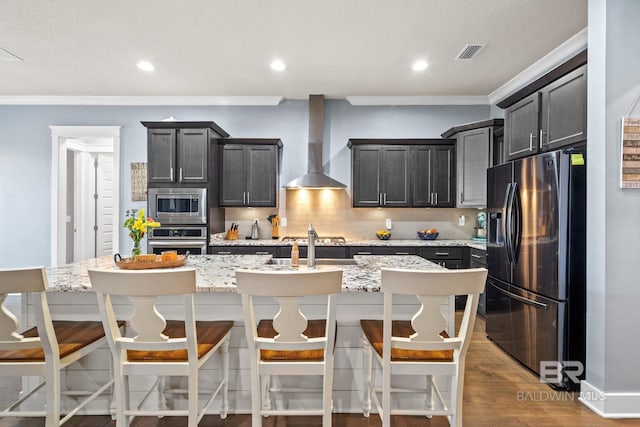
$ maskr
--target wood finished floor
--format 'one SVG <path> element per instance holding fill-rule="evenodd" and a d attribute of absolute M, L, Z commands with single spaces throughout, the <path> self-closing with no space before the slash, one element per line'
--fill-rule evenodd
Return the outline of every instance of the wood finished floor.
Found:
<path fill-rule="evenodd" d="M 463 411 L 464 426 L 543 426 L 589 427 L 612 426 L 640 426 L 640 419 L 611 420 L 601 418 L 579 402 L 576 394 L 566 394 L 564 400 L 541 401 L 554 390 L 539 382 L 538 377 L 517 363 L 486 338 L 484 322 L 480 317 L 476 323 L 472 341 L 467 358 Z M 263 427 L 304 427 L 321 426 L 321 417 L 270 417 L 263 420 Z M 365 427 L 382 425 L 377 415 L 366 418 L 359 414 L 333 414 L 333 425 L 337 427 Z M 445 427 L 449 424 L 444 417 L 434 417 L 430 420 L 423 417 L 405 416 L 392 417 L 393 427 Z M 251 415 L 230 415 L 224 422 L 216 415 L 203 417 L 199 427 L 251 427 Z M 187 425 L 184 417 L 168 417 L 163 419 L 144 417 L 134 420 L 131 427 L 174 427 Z M 75 416 L 65 426 L 73 427 L 90 427 L 116 426 L 109 416 Z M 20 382 L 5 378 L 0 379 L 0 403 L 8 402 L 16 396 Z M 34 427 L 45 425 L 42 419 L 0 418 L 0 427 Z M 538 398 L 525 400 L 518 399 L 518 392 Z"/>

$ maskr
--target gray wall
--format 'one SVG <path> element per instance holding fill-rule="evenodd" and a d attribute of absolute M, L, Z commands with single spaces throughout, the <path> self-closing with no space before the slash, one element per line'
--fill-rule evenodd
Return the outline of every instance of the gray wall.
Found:
<path fill-rule="evenodd" d="M 307 101 L 285 101 L 275 107 L 250 107 L 228 106 L 202 107 L 167 106 L 147 107 L 81 106 L 0 106 L 0 224 L 4 225 L 0 238 L 0 267 L 17 267 L 33 265 L 50 265 L 51 143 L 49 125 L 117 125 L 121 126 L 121 220 L 126 209 L 145 207 L 145 202 L 131 202 L 129 163 L 146 161 L 146 132 L 140 121 L 154 121 L 173 116 L 178 120 L 213 120 L 234 137 L 279 137 L 284 143 L 281 183 L 285 183 L 306 171 L 308 123 Z M 331 159 L 327 169 L 331 175 L 347 184 L 350 180 L 349 152 L 345 145 L 350 137 L 391 137 L 436 138 L 445 130 L 454 125 L 489 118 L 490 106 L 355 107 L 343 100 L 327 100 L 325 107 L 325 159 Z M 120 234 L 121 245 L 125 245 L 127 235 L 121 227 Z"/>
<path fill-rule="evenodd" d="M 640 190 L 619 189 L 621 120 L 640 93 L 640 56 L 635 48 L 640 38 L 640 3 L 636 0 L 590 0 L 589 4 L 588 127 L 589 138 L 588 155 L 590 159 L 588 170 L 588 228 L 587 245 L 588 249 L 587 366 L 586 380 L 606 393 L 640 392 L 640 343 L 636 325 L 640 324 L 640 287 L 639 283 L 640 225 L 637 217 L 640 210 Z M 629 115 L 640 118 L 640 106 Z"/>

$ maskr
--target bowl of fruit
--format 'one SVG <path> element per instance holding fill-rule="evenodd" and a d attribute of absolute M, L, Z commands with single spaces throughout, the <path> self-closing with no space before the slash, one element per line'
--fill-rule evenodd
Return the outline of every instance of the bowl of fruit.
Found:
<path fill-rule="evenodd" d="M 417 232 L 418 237 L 422 240 L 436 240 L 439 235 L 439 234 L 438 230 L 434 228 L 429 228 L 431 229 L 422 229 Z"/>
<path fill-rule="evenodd" d="M 389 240 L 391 236 L 391 233 L 387 230 L 381 229 L 376 232 L 376 237 L 380 240 Z"/>

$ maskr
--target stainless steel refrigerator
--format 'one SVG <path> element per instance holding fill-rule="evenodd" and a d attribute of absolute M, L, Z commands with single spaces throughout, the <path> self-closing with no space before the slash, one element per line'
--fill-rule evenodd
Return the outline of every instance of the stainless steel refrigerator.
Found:
<path fill-rule="evenodd" d="M 488 203 L 487 265 L 489 273 L 486 291 L 486 331 L 489 338 L 516 359 L 536 373 L 540 373 L 540 362 L 555 362 L 567 370 L 557 370 L 556 380 L 552 377 L 551 385 L 559 388 L 576 389 L 579 385 L 575 378 L 580 366 L 577 362 L 585 363 L 586 289 L 586 157 L 583 151 L 573 148 L 562 151 L 549 152 L 503 164 L 489 169 L 487 177 Z"/>

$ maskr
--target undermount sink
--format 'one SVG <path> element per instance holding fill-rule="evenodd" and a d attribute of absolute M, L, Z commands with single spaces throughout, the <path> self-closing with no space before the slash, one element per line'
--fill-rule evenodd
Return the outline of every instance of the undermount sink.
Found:
<path fill-rule="evenodd" d="M 316 258 L 316 265 L 357 265 L 357 263 L 354 259 L 350 259 Z M 291 265 L 291 258 L 273 258 L 267 263 L 274 265 Z M 298 263 L 303 266 L 307 264 L 307 258 L 301 258 Z"/>

